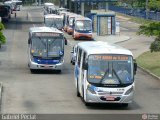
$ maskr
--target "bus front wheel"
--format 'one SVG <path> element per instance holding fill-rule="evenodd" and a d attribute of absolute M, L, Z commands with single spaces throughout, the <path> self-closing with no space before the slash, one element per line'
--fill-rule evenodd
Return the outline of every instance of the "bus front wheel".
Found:
<path fill-rule="evenodd" d="M 78 84 L 78 79 L 77 81 L 77 97 L 80 97 L 79 89 Z"/>
<path fill-rule="evenodd" d="M 90 106 L 92 104 L 90 103 L 85 101 L 84 94 L 84 87 L 82 87 L 83 91 L 83 95 L 82 99 L 83 97 L 83 101 L 85 105 L 86 106 Z"/>
<path fill-rule="evenodd" d="M 59 75 L 61 72 L 61 70 L 56 70 Z"/>
<path fill-rule="evenodd" d="M 30 69 L 31 73 L 34 73 L 36 71 L 34 69 Z"/>
<path fill-rule="evenodd" d="M 122 103 L 123 108 L 124 107 L 128 107 L 128 103 Z"/>

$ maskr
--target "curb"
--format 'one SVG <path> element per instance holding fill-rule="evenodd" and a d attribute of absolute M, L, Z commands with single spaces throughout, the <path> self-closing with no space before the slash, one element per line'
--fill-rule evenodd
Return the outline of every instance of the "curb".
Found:
<path fill-rule="evenodd" d="M 0 110 L 1 112 L 1 108 L 2 98 L 2 86 L 3 88 L 1 81 L 0 83 Z"/>
<path fill-rule="evenodd" d="M 121 43 L 127 41 L 131 39 L 131 37 L 128 37 L 127 39 L 120 41 L 114 43 Z"/>
<path fill-rule="evenodd" d="M 159 80 L 160 80 L 160 77 L 159 77 L 156 75 L 152 73 L 148 70 L 138 65 L 138 69 L 139 67 L 142 71 L 147 73 L 153 77 Z"/>

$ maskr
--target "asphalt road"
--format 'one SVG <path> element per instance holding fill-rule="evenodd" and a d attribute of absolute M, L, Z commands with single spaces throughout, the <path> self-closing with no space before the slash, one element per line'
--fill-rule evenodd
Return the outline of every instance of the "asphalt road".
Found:
<path fill-rule="evenodd" d="M 65 63 L 64 68 L 61 74 L 58 74 L 54 72 L 38 72 L 34 74 L 31 74 L 29 69 L 27 66 L 27 47 L 28 33 L 29 27 L 38 26 L 42 26 L 43 24 L 42 10 L 38 8 L 34 7 L 24 8 L 21 11 L 17 13 L 17 19 L 13 18 L 10 22 L 6 24 L 5 34 L 7 38 L 7 44 L 1 47 L 3 48 L 0 51 L 0 80 L 3 84 L 3 89 L 1 107 L 1 113 L 28 113 L 59 114 L 132 114 L 155 113 L 160 113 L 160 81 L 152 77 L 146 73 L 138 69 L 137 74 L 135 77 L 136 83 L 136 91 L 135 95 L 134 102 L 127 108 L 117 105 L 108 105 L 110 104 L 102 105 L 95 105 L 88 107 L 85 106 L 81 99 L 76 97 L 76 91 L 74 83 L 74 78 L 73 71 L 74 67 L 70 63 L 70 56 L 71 46 L 69 45 L 65 46 Z M 138 36 L 133 39 L 129 41 L 120 44 L 125 47 L 130 49 L 135 55 L 139 55 L 140 53 L 139 49 L 148 50 L 149 40 L 145 41 L 144 36 Z M 79 41 L 74 41 L 71 36 L 66 35 L 70 43 L 74 44 Z M 129 34 L 134 36 L 135 33 L 133 31 Z M 123 31 L 125 35 L 128 32 Z M 130 23 L 126 24 L 127 27 Z M 114 117 L 114 115 L 111 116 Z"/>

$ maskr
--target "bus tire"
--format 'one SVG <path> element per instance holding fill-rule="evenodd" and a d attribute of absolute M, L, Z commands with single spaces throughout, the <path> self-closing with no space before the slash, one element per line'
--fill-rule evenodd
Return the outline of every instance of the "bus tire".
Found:
<path fill-rule="evenodd" d="M 77 82 L 77 88 L 76 93 L 77 91 L 77 97 L 81 97 L 80 96 L 78 85 L 78 79 Z"/>
<path fill-rule="evenodd" d="M 74 34 L 73 35 L 73 39 L 76 40 L 77 40 Z"/>
<path fill-rule="evenodd" d="M 61 72 L 61 70 L 57 70 L 57 73 L 60 74 Z"/>
<path fill-rule="evenodd" d="M 85 105 L 86 106 L 90 106 L 91 104 L 87 102 L 84 101 Z"/>
<path fill-rule="evenodd" d="M 36 71 L 34 69 L 30 69 L 30 72 L 33 73 Z"/>
<path fill-rule="evenodd" d="M 72 65 L 75 65 L 75 62 L 72 61 Z"/>
<path fill-rule="evenodd" d="M 82 99 L 83 97 L 83 101 L 85 105 L 86 106 L 90 106 L 92 104 L 87 102 L 86 102 L 84 98 L 84 87 L 82 87 L 83 91 L 83 95 Z"/>
<path fill-rule="evenodd" d="M 128 107 L 128 103 L 122 103 L 123 108 L 124 107 Z"/>

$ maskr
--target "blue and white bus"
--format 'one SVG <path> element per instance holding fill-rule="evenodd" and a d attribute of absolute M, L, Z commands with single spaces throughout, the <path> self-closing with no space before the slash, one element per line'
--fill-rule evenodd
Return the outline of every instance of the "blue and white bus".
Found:
<path fill-rule="evenodd" d="M 62 32 L 55 28 L 45 27 L 31 27 L 29 31 L 28 48 L 28 65 L 32 73 L 33 72 L 36 70 L 40 69 L 57 70 L 59 73 L 62 70 L 64 62 L 64 45 L 66 44 L 64 36 Z"/>
<path fill-rule="evenodd" d="M 123 105 L 126 106 L 133 101 L 135 89 L 135 84 L 134 75 L 136 74 L 137 66 L 137 65 L 133 58 L 131 51 L 116 45 L 112 45 L 108 43 L 104 42 L 93 41 L 90 41 L 86 42 L 81 42 L 77 44 L 76 49 L 75 71 L 74 72 L 76 88 L 78 98 L 80 95 L 83 99 L 86 105 L 88 105 L 91 103 L 118 103 Z"/>

